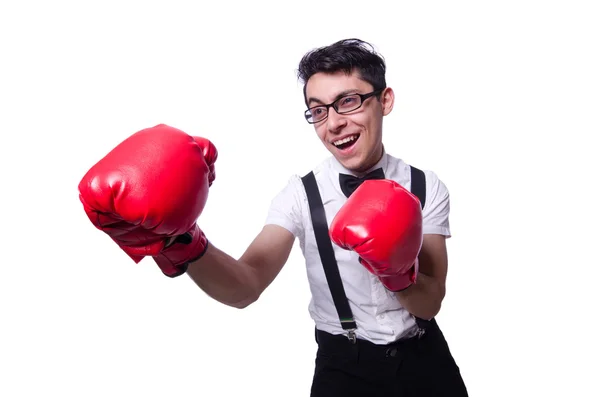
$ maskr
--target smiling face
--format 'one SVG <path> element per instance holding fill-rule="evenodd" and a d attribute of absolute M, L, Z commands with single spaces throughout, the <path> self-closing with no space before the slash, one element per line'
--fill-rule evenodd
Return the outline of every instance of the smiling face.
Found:
<path fill-rule="evenodd" d="M 346 114 L 338 114 L 333 107 L 329 107 L 327 119 L 313 124 L 318 136 L 328 150 L 345 168 L 358 173 L 364 172 L 377 163 L 383 154 L 382 131 L 383 117 L 392 111 L 394 99 L 393 90 L 388 87 L 378 95 L 365 99 L 361 107 Z M 318 72 L 309 78 L 306 85 L 306 95 L 308 106 L 311 107 L 332 103 L 342 96 L 352 94 L 368 94 L 374 90 L 371 84 L 361 79 L 358 73 L 347 74 L 343 72 L 331 73 Z"/>

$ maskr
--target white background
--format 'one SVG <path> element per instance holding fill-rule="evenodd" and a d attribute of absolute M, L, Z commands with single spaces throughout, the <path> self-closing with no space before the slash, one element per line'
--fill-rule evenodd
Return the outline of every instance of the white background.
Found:
<path fill-rule="evenodd" d="M 600 97 L 600 16 L 595 1 L 433 1 L 409 2 L 365 1 L 248 2 L 104 1 L 4 2 L 0 8 L 0 121 L 2 270 L 0 277 L 0 396 L 308 396 L 314 362 L 313 326 L 307 311 L 309 296 L 301 254 L 297 245 L 285 269 L 257 303 L 242 311 L 213 302 L 186 277 L 170 280 L 148 259 L 136 265 L 88 221 L 78 200 L 77 184 L 87 169 L 122 140 L 137 130 L 163 122 L 212 140 L 219 149 L 216 180 L 200 224 L 214 244 L 237 258 L 261 228 L 270 200 L 294 173 L 303 174 L 328 155 L 303 117 L 302 88 L 294 75 L 300 58 L 308 50 L 349 36 L 373 42 L 388 62 L 388 84 L 397 92 L 395 110 L 385 119 L 384 136 L 387 151 L 421 168 L 434 170 L 450 188 L 452 207 L 448 294 L 438 318 L 472 396 L 598 395 L 598 266 L 598 145 Z"/>

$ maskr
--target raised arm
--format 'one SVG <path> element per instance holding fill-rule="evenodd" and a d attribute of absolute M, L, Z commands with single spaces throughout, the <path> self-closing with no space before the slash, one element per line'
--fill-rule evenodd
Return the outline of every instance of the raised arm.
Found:
<path fill-rule="evenodd" d="M 137 263 L 150 256 L 167 277 L 177 277 L 187 273 L 198 286 L 214 299 L 231 306 L 242 308 L 255 301 L 280 271 L 289 256 L 295 238 L 293 233 L 283 227 L 270 224 L 264 227 L 238 261 L 212 245 L 196 221 L 204 208 L 210 187 L 215 179 L 215 164 L 218 149 L 207 139 L 188 135 L 182 131 L 166 125 L 158 125 L 137 132 L 123 141 L 91 168 L 84 176 L 79 185 L 80 199 L 91 222 L 108 235 Z"/>

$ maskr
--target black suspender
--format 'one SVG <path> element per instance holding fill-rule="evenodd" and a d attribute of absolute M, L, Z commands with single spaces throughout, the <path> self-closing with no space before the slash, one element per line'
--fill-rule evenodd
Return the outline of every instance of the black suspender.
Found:
<path fill-rule="evenodd" d="M 422 210 L 424 208 L 426 199 L 426 181 L 424 172 L 416 167 L 410 166 L 411 170 L 411 191 L 420 201 Z"/>
<path fill-rule="evenodd" d="M 325 274 L 340 321 L 343 329 L 347 331 L 349 340 L 354 344 L 356 341 L 355 331 L 357 327 L 350 308 L 341 279 L 329 233 L 325 212 L 313 172 L 309 172 L 302 179 L 307 195 L 314 230 L 319 253 L 324 269 Z M 424 208 L 426 196 L 426 186 L 425 175 L 422 170 L 411 166 L 411 192 L 417 196 L 421 203 L 421 207 Z M 429 322 L 418 318 L 415 318 L 420 329 L 424 330 L 427 326 Z"/>
<path fill-rule="evenodd" d="M 332 244 L 329 235 L 328 227 L 323 204 L 318 189 L 314 174 L 311 172 L 302 178 L 306 190 L 314 229 L 319 252 L 324 269 L 325 274 L 340 321 L 344 330 L 348 331 L 348 338 L 355 343 L 356 338 L 355 334 L 356 326 L 343 286 L 336 261 Z"/>
<path fill-rule="evenodd" d="M 423 171 L 415 167 L 411 166 L 411 191 L 414 195 L 418 197 L 421 203 L 421 208 L 424 209 L 426 198 L 426 182 L 425 175 Z M 422 336 L 425 331 L 431 324 L 433 320 L 425 320 L 415 316 L 413 316 L 419 328 L 419 336 Z"/>

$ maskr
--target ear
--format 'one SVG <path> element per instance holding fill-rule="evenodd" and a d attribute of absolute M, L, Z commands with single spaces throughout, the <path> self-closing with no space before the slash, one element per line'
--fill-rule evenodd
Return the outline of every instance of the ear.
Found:
<path fill-rule="evenodd" d="M 392 111 L 395 97 L 392 88 L 388 87 L 387 86 L 381 94 L 381 98 L 380 98 L 382 106 L 383 115 L 385 116 L 387 115 Z"/>

